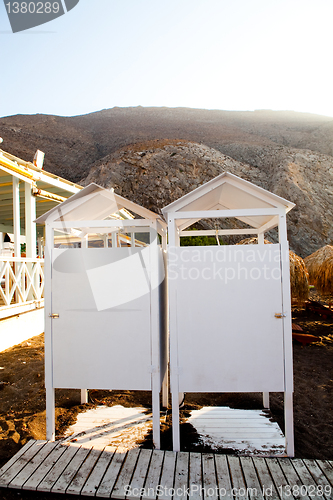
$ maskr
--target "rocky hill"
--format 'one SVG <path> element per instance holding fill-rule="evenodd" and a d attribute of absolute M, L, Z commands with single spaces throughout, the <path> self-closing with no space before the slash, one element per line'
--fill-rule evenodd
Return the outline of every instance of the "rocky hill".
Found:
<path fill-rule="evenodd" d="M 74 181 L 85 184 L 91 181 L 107 186 L 113 186 L 117 192 L 149 208 L 156 210 L 222 172 L 227 170 L 293 201 L 297 206 L 289 214 L 289 237 L 292 249 L 301 255 L 306 256 L 321 246 L 333 241 L 332 217 L 333 185 L 333 118 L 300 113 L 263 111 L 249 112 L 232 112 L 189 109 L 149 108 L 115 108 L 77 117 L 62 117 L 43 115 L 19 115 L 0 119 L 0 135 L 4 140 L 3 148 L 27 160 L 31 159 L 37 148 L 46 152 L 45 169 Z"/>

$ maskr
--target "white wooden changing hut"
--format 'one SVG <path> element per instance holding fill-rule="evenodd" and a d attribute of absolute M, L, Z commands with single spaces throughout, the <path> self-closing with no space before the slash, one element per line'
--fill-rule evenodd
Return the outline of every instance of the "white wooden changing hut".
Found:
<path fill-rule="evenodd" d="M 180 450 L 179 427 L 179 401 L 183 392 L 263 392 L 265 408 L 269 406 L 269 392 L 285 392 L 285 433 L 287 455 L 294 456 L 292 396 L 293 391 L 292 340 L 289 260 L 286 221 L 286 215 L 294 204 L 230 173 L 224 173 L 167 206 L 162 211 L 168 223 L 168 271 L 170 338 L 170 377 L 172 400 L 173 444 L 175 452 Z M 180 246 L 180 237 L 192 236 L 257 235 L 259 245 Z M 187 231 L 188 227 L 201 219 L 220 219 L 219 224 L 226 218 L 241 220 L 243 229 L 230 229 Z M 278 226 L 279 244 L 264 245 L 264 233 Z"/>
<path fill-rule="evenodd" d="M 38 219 L 37 223 L 45 223 L 45 372 L 47 419 L 47 440 L 55 439 L 55 388 L 81 389 L 82 401 L 86 402 L 86 389 L 152 391 L 153 425 L 153 440 L 156 448 L 160 448 L 160 393 L 163 385 L 163 402 L 167 406 L 167 347 L 165 275 L 166 224 L 158 215 L 114 193 L 95 184 L 91 184 Z"/>

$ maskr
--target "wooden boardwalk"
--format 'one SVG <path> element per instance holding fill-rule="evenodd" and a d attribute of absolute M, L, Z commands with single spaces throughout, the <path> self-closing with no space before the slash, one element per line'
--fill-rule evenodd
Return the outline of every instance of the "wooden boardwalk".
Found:
<path fill-rule="evenodd" d="M 129 450 L 109 446 L 102 448 L 59 441 L 53 442 L 31 440 L 6 464 L 0 470 L 0 487 L 43 492 L 63 493 L 77 495 L 132 500 L 141 498 L 167 500 L 203 499 L 208 498 L 212 500 L 237 498 L 286 500 L 292 498 L 333 500 L 333 462 L 322 460 L 251 457 L 242 457 L 210 453 L 176 452 L 134 448 Z"/>

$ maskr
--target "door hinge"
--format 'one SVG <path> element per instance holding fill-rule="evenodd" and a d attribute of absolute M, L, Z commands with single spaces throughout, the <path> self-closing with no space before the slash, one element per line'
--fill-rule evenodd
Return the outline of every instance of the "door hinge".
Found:
<path fill-rule="evenodd" d="M 54 314 L 49 314 L 49 317 L 53 319 L 55 319 L 59 318 L 59 314 L 57 313 L 52 313 Z"/>
<path fill-rule="evenodd" d="M 275 318 L 279 318 L 279 319 L 287 317 L 288 316 L 284 313 L 275 313 Z"/>

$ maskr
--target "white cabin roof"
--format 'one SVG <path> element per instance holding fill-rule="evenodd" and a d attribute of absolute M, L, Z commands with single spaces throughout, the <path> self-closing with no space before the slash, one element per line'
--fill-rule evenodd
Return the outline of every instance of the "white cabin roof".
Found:
<path fill-rule="evenodd" d="M 187 219 L 177 218 L 177 213 L 184 212 L 193 212 L 219 210 L 266 209 L 279 209 L 288 212 L 295 206 L 295 204 L 266 190 L 228 172 L 225 172 L 177 200 L 162 209 L 162 212 L 165 217 L 172 213 L 175 217 L 175 221 L 178 228 L 182 230 L 201 219 Z M 236 218 L 254 228 L 260 228 L 264 225 L 267 230 L 277 225 L 276 215 L 266 215 L 246 216 L 244 212 L 244 216 L 237 216 Z"/>
<path fill-rule="evenodd" d="M 35 222 L 39 224 L 60 221 L 71 221 L 104 220 L 106 217 L 113 216 L 120 213 L 121 218 L 135 218 L 135 214 L 141 218 L 152 220 L 161 219 L 159 215 L 137 204 L 126 199 L 110 190 L 104 188 L 94 183 L 92 183 L 63 202 L 38 218 Z"/>

